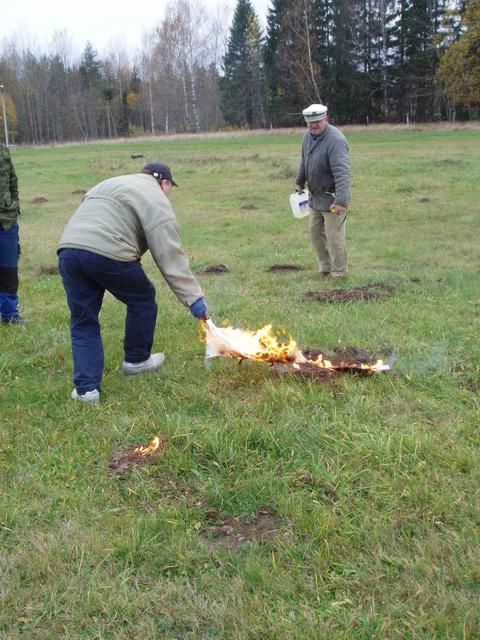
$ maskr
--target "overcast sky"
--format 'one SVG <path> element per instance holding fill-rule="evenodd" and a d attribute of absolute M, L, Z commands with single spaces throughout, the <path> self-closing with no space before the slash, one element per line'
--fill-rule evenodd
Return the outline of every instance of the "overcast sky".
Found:
<path fill-rule="evenodd" d="M 41 52 L 47 52 L 54 32 L 66 30 L 71 37 L 81 53 L 83 50 L 88 39 L 100 56 L 107 50 L 110 41 L 120 39 L 132 53 L 141 43 L 142 33 L 151 29 L 162 20 L 167 0 L 148 1 L 140 0 L 79 0 L 0 0 L 0 45 L 5 36 L 9 38 L 16 34 L 24 34 L 33 37 Z M 221 7 L 221 15 L 230 22 L 237 0 L 198 0 L 210 11 L 215 12 Z M 267 7 L 271 6 L 270 0 L 250 0 L 264 28 L 266 24 Z"/>

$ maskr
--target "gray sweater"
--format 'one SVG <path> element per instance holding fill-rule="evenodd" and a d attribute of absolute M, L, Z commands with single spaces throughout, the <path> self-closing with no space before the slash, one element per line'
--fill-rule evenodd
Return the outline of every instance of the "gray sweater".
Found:
<path fill-rule="evenodd" d="M 302 156 L 296 179 L 296 184 L 303 188 L 308 183 L 309 195 L 309 205 L 312 209 L 327 211 L 333 203 L 347 207 L 351 199 L 351 176 L 349 158 L 349 148 L 345 136 L 337 129 L 327 123 L 324 132 L 316 138 L 308 130 L 304 135 L 302 145 Z"/>
<path fill-rule="evenodd" d="M 144 174 L 134 174 L 107 179 L 88 191 L 77 210 L 66 226 L 57 248 L 57 253 L 64 248 L 74 248 L 87 250 L 120 262 L 140 261 L 142 255 L 149 249 L 167 284 L 184 305 L 189 306 L 204 295 L 197 280 L 191 272 L 188 259 L 181 246 L 178 223 L 170 203 L 154 177 Z"/>

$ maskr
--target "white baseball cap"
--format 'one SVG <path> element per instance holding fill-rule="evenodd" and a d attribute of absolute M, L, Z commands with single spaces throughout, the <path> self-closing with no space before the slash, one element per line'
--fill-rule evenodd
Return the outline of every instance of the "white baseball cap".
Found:
<path fill-rule="evenodd" d="M 307 123 L 310 122 L 319 121 L 325 119 L 327 115 L 327 106 L 320 104 L 312 104 L 307 108 L 303 110 L 303 115 Z"/>

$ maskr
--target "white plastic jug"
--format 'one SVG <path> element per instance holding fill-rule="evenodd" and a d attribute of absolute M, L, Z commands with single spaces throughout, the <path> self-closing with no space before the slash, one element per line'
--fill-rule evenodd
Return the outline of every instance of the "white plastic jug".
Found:
<path fill-rule="evenodd" d="M 308 196 L 309 194 L 307 190 L 305 190 L 301 193 L 296 192 L 290 195 L 290 203 L 293 214 L 296 218 L 301 218 L 305 217 L 309 215 Z"/>

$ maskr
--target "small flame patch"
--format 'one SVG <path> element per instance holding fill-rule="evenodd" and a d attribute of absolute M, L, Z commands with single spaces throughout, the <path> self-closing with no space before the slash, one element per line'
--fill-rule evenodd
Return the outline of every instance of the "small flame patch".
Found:
<path fill-rule="evenodd" d="M 133 449 L 133 453 L 138 456 L 142 456 L 144 457 L 150 455 L 161 448 L 159 447 L 164 444 L 161 439 L 157 436 L 157 437 L 153 438 L 147 447 L 141 445 Z"/>

